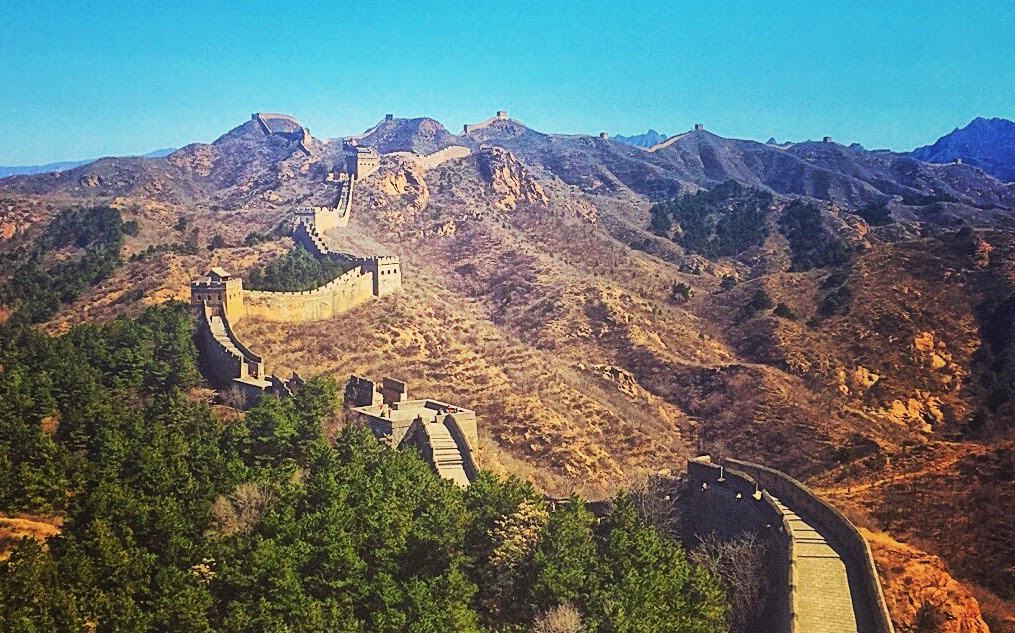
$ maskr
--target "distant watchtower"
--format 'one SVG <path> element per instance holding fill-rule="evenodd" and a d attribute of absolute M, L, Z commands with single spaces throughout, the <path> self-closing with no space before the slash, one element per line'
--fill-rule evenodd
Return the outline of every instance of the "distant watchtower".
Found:
<path fill-rule="evenodd" d="M 496 118 L 499 120 L 506 120 L 510 117 L 508 117 L 508 112 L 506 111 L 497 111 L 496 114 Z"/>
<path fill-rule="evenodd" d="M 702 131 L 705 129 L 703 124 L 701 123 L 697 123 L 695 124 L 694 125 L 694 131 Z"/>
<path fill-rule="evenodd" d="M 393 114 L 389 114 L 391 113 L 385 115 L 385 120 L 386 122 L 390 122 L 393 121 Z"/>
<path fill-rule="evenodd" d="M 824 136 L 823 138 L 823 142 L 826 143 L 832 143 L 833 140 L 831 136 Z"/>
<path fill-rule="evenodd" d="M 602 132 L 599 134 L 599 138 L 603 140 L 609 140 L 609 134 L 606 132 Z"/>

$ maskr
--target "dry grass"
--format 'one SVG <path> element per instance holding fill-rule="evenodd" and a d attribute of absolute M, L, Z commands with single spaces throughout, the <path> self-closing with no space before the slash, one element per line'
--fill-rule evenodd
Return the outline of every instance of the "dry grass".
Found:
<path fill-rule="evenodd" d="M 42 541 L 59 533 L 62 522 L 61 517 L 40 517 L 27 515 L 20 517 L 0 517 L 0 560 L 6 560 L 10 555 L 12 548 L 23 538 L 32 538 Z"/>

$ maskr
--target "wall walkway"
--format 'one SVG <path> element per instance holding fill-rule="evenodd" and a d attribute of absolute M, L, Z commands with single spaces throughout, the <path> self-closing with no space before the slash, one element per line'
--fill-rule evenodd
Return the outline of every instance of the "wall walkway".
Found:
<path fill-rule="evenodd" d="M 853 525 L 842 514 L 810 492 L 803 484 L 779 471 L 748 462 L 726 458 L 723 469 L 705 457 L 688 462 L 688 473 L 692 494 L 706 494 L 717 489 L 736 495 L 737 501 L 753 500 L 759 513 L 773 526 L 779 526 L 779 540 L 784 548 L 786 592 L 783 598 L 782 630 L 791 633 L 894 633 L 869 546 Z"/>

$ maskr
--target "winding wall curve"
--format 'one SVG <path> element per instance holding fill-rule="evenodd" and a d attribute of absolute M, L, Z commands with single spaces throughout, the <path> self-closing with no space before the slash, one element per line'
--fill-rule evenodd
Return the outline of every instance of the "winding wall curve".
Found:
<path fill-rule="evenodd" d="M 793 633 L 812 633 L 856 631 L 866 633 L 895 633 L 893 628 L 869 546 L 852 523 L 836 509 L 816 496 L 801 483 L 782 472 L 746 461 L 726 459 L 723 470 L 706 457 L 688 461 L 688 475 L 692 492 L 717 487 L 736 493 L 738 501 L 753 499 L 761 516 L 772 525 L 779 525 L 778 540 L 784 548 L 781 576 L 786 588 L 780 616 L 785 632 Z M 834 575 L 838 563 L 845 571 Z M 851 612 L 843 614 L 844 600 Z M 805 565 L 812 573 L 802 571 Z"/>

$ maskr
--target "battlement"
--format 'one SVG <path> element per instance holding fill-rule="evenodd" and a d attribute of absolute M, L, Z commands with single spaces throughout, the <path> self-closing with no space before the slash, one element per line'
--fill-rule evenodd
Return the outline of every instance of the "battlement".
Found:
<path fill-rule="evenodd" d="M 238 320 L 244 315 L 242 279 L 233 277 L 222 268 L 216 267 L 209 270 L 205 276 L 192 281 L 190 285 L 191 295 L 191 305 L 196 308 L 206 305 L 211 307 L 225 316 Z"/>
<path fill-rule="evenodd" d="M 404 382 L 385 377 L 379 384 L 365 378 L 353 375 L 345 387 L 345 403 L 362 423 L 370 427 L 378 439 L 395 448 L 416 447 L 439 475 L 465 487 L 479 474 L 478 465 L 474 456 L 478 443 L 476 416 L 472 410 L 431 399 L 409 399 L 407 387 Z"/>
<path fill-rule="evenodd" d="M 346 170 L 356 178 L 361 180 L 367 177 L 376 171 L 380 166 L 380 154 L 372 147 L 359 145 L 356 139 L 348 139 L 343 143 L 343 148 L 346 158 Z"/>

